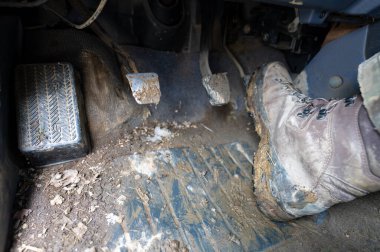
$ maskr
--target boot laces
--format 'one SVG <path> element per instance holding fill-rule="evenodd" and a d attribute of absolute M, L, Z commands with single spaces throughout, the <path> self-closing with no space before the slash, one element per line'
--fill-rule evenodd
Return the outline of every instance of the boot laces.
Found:
<path fill-rule="evenodd" d="M 302 103 L 307 105 L 302 112 L 298 113 L 297 116 L 301 118 L 306 118 L 313 114 L 314 112 L 318 110 L 318 114 L 316 118 L 317 120 L 321 120 L 325 118 L 338 104 L 342 100 L 328 100 L 320 98 L 313 99 L 303 94 L 298 88 L 294 87 L 292 82 L 286 80 L 280 79 L 275 80 L 283 85 L 285 90 L 291 95 L 297 98 L 296 103 Z M 355 103 L 357 96 L 347 98 L 343 99 L 346 108 L 347 107 L 351 106 Z"/>

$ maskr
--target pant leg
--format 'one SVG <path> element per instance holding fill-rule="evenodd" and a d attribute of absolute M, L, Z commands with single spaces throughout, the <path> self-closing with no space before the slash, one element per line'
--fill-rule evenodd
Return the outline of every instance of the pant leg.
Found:
<path fill-rule="evenodd" d="M 360 88 L 364 102 L 364 106 L 367 111 L 369 116 L 377 131 L 380 132 L 380 52 L 369 59 L 365 61 L 359 65 L 358 74 L 358 80 Z"/>

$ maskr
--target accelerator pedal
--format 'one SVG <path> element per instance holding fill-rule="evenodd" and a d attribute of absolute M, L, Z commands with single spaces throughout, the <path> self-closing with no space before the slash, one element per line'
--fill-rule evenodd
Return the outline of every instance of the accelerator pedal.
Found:
<path fill-rule="evenodd" d="M 20 150 L 29 160 L 34 166 L 45 166 L 64 162 L 85 156 L 89 151 L 90 147 L 87 133 L 85 129 L 85 118 L 83 108 L 83 101 L 79 87 L 75 81 L 73 68 L 71 64 L 65 63 L 54 63 L 50 64 L 29 64 L 16 66 L 16 93 L 18 113 L 18 145 Z"/>

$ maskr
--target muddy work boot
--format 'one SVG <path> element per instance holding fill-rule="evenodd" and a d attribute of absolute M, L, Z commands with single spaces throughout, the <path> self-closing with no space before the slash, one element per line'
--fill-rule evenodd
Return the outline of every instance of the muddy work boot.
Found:
<path fill-rule="evenodd" d="M 284 221 L 307 215 L 319 213 L 338 203 L 350 201 L 358 197 L 380 190 L 380 140 L 380 136 L 373 126 L 364 107 L 361 96 L 338 100 L 312 99 L 302 94 L 293 87 L 288 71 L 281 63 L 271 63 L 260 70 L 253 76 L 248 87 L 247 107 L 254 117 L 256 125 L 256 130 L 261 139 L 258 149 L 254 158 L 254 185 L 259 207 L 263 213 L 273 220 Z"/>

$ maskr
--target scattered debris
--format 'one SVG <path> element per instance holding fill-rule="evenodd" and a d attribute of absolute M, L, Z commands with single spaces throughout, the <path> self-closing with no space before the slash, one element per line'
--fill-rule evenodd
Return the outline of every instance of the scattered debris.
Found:
<path fill-rule="evenodd" d="M 212 140 L 213 135 L 198 122 L 194 123 L 187 121 L 169 121 L 165 122 L 151 121 L 143 124 L 136 128 L 118 132 L 117 136 L 108 142 L 108 140 L 95 147 L 91 153 L 83 159 L 55 166 L 51 169 L 37 170 L 32 177 L 29 173 L 25 175 L 25 188 L 21 188 L 20 195 L 28 195 L 28 185 L 33 195 L 34 202 L 23 201 L 14 217 L 21 219 L 15 230 L 14 252 L 18 250 L 23 243 L 48 251 L 53 250 L 55 246 L 64 251 L 114 251 L 101 242 L 109 230 L 127 227 L 123 232 L 128 232 L 128 226 L 124 226 L 124 208 L 136 202 L 129 202 L 131 198 L 129 192 L 133 190 L 137 200 L 143 204 L 144 209 L 137 209 L 144 212 L 145 206 L 155 200 L 155 192 L 142 186 L 153 182 L 156 175 L 165 183 L 175 175 L 161 169 L 157 164 L 157 149 L 165 162 L 175 162 L 167 148 L 179 146 L 193 146 L 200 141 L 207 141 Z M 150 251 L 155 251 L 166 245 L 166 233 L 164 241 L 146 234 L 138 240 L 120 240 L 120 250 L 125 250 L 127 246 L 131 248 L 146 248 Z M 193 194 L 201 194 L 200 188 L 190 187 L 185 191 L 191 198 Z M 209 174 L 209 170 L 200 170 L 200 175 L 217 180 L 219 176 L 210 177 L 215 173 Z M 175 241 L 166 246 L 171 249 L 165 251 L 175 251 L 179 244 Z M 211 125 L 215 133 L 219 132 L 219 128 L 214 128 L 212 121 L 206 121 L 206 127 Z M 194 207 L 209 207 L 205 199 Z M 191 167 L 181 164 L 177 167 L 187 172 Z M 42 189 L 36 188 L 36 183 L 42 185 Z M 210 222 L 216 221 L 214 215 Z M 152 218 L 153 225 L 157 220 Z M 126 179 L 130 182 L 125 184 Z M 24 250 L 28 252 L 33 250 Z"/>
<path fill-rule="evenodd" d="M 71 211 L 72 209 L 73 208 L 69 207 L 64 210 L 64 214 L 68 215 Z"/>
<path fill-rule="evenodd" d="M 64 230 L 68 224 L 69 225 L 70 225 L 74 222 L 71 219 L 64 215 L 63 215 L 61 219 L 60 218 L 58 222 L 56 223 L 61 224 L 62 224 L 61 229 L 62 230 Z"/>
<path fill-rule="evenodd" d="M 48 229 L 44 227 L 43 226 L 42 233 L 40 233 L 36 236 L 39 238 L 45 237 L 46 235 L 46 233 Z"/>
<path fill-rule="evenodd" d="M 207 130 L 213 133 L 214 133 L 214 131 L 202 123 L 200 125 L 203 127 Z"/>
<path fill-rule="evenodd" d="M 187 121 L 184 121 L 183 124 L 185 128 L 190 128 L 191 126 L 191 122 Z"/>
<path fill-rule="evenodd" d="M 137 172 L 141 174 L 148 175 L 146 176 L 151 177 L 155 172 L 156 174 L 157 167 L 154 163 L 155 158 L 155 154 L 153 153 L 148 153 L 144 156 L 136 154 L 135 154 L 129 157 L 128 158 L 130 165 L 131 168 Z"/>
<path fill-rule="evenodd" d="M 25 252 L 29 251 L 38 252 L 43 252 L 46 250 L 39 248 L 35 247 L 23 244 L 22 244 L 20 248 L 19 249 L 20 252 Z"/>
<path fill-rule="evenodd" d="M 87 232 L 87 226 L 85 225 L 81 222 L 79 222 L 77 226 L 78 227 L 73 228 L 73 230 L 72 230 L 75 234 L 78 239 L 81 240 L 86 232 Z"/>
<path fill-rule="evenodd" d="M 56 195 L 51 201 L 50 199 L 50 203 L 53 207 L 55 205 L 59 205 L 63 203 L 65 199 L 61 196 L 60 195 Z"/>
<path fill-rule="evenodd" d="M 53 176 L 52 177 L 49 184 L 54 186 L 55 187 L 63 187 L 63 189 L 68 191 L 74 189 L 80 181 L 80 179 L 79 172 L 76 170 L 70 169 L 62 172 L 57 173 Z"/>
<path fill-rule="evenodd" d="M 83 251 L 85 252 L 96 252 L 96 248 L 94 247 L 90 247 L 92 248 L 88 248 Z"/>
<path fill-rule="evenodd" d="M 123 218 L 116 215 L 112 213 L 108 213 L 107 215 L 106 213 L 106 217 L 107 223 L 108 225 L 112 225 L 117 223 L 121 223 Z"/>
<path fill-rule="evenodd" d="M 146 237 L 148 236 L 143 232 L 140 239 L 138 240 L 133 240 L 128 232 L 124 232 L 124 237 L 120 237 L 116 242 L 116 247 L 114 251 L 123 251 L 126 247 L 126 251 L 166 251 L 164 250 L 158 249 L 154 249 L 154 246 L 160 242 L 162 238 L 162 233 L 158 233 L 154 235 Z M 171 251 L 180 251 L 178 250 L 168 250 Z"/>
<path fill-rule="evenodd" d="M 230 234 L 229 240 L 233 242 L 238 245 L 240 245 L 241 244 L 239 239 L 233 234 Z"/>
<path fill-rule="evenodd" d="M 98 208 L 100 207 L 96 205 L 97 206 L 91 205 L 89 209 L 90 212 L 92 213 L 93 212 Z"/>
<path fill-rule="evenodd" d="M 173 121 L 172 123 L 171 121 L 171 126 L 175 129 L 182 129 L 197 128 L 197 125 L 190 123 L 192 122 L 186 121 L 185 121 L 181 123 L 179 123 L 175 121 Z"/>
<path fill-rule="evenodd" d="M 144 107 L 143 110 L 142 117 L 143 121 L 144 121 L 150 117 L 151 115 L 151 114 L 150 110 L 146 107 Z"/>
<path fill-rule="evenodd" d="M 117 200 L 118 205 L 123 205 L 127 198 L 125 197 L 127 196 L 122 195 L 118 197 Z"/>
<path fill-rule="evenodd" d="M 143 191 L 141 188 L 137 188 L 136 191 L 140 198 L 143 202 L 144 203 L 148 203 L 149 201 L 149 196 L 144 192 Z"/>
<path fill-rule="evenodd" d="M 193 192 L 194 192 L 194 190 L 192 186 L 191 185 L 187 185 L 186 187 L 188 191 Z"/>
<path fill-rule="evenodd" d="M 156 126 L 154 130 L 154 135 L 149 137 L 147 137 L 147 141 L 154 142 L 164 141 L 163 140 L 163 139 L 172 137 L 172 133 L 169 129 L 165 128 L 160 128 L 160 126 Z"/>

